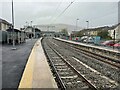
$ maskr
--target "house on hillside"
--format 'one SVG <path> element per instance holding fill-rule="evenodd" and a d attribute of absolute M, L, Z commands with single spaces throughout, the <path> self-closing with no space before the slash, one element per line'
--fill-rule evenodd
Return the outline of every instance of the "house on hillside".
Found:
<path fill-rule="evenodd" d="M 109 27 L 107 26 L 103 26 L 105 27 L 100 27 L 94 28 L 84 29 L 80 31 L 84 36 L 97 36 L 100 31 L 104 31 L 107 30 L 105 31 L 109 30 Z"/>

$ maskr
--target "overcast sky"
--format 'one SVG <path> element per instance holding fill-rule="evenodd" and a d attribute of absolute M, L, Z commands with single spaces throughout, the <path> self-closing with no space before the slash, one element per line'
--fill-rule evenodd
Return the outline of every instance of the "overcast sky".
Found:
<path fill-rule="evenodd" d="M 33 21 L 34 26 L 36 24 L 40 25 L 41 24 L 54 24 L 58 23 L 67 24 L 76 25 L 76 19 L 79 18 L 78 25 L 78 26 L 82 27 L 86 27 L 86 21 L 89 21 L 90 23 L 89 27 L 94 27 L 108 25 L 113 25 L 118 23 L 118 1 L 120 0 L 84 0 L 84 3 L 83 0 L 76 0 L 75 1 L 60 17 L 56 18 L 71 2 L 75 0 L 52 0 L 53 1 L 49 0 L 14 0 L 14 9 L 15 23 L 15 27 L 19 28 L 24 26 L 25 24 L 26 26 L 26 21 L 30 23 L 30 21 Z M 5 0 L 0 3 L 0 10 L 3 12 L 0 12 L 0 18 L 2 18 L 10 22 L 11 22 L 11 0 Z M 1 9 L 2 7 L 2 11 Z"/>

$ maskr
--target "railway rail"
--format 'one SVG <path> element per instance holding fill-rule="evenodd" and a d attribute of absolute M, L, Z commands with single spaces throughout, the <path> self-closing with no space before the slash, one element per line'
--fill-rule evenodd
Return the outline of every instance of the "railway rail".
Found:
<path fill-rule="evenodd" d="M 82 89 L 86 89 L 97 90 L 95 86 L 86 79 L 79 71 L 74 68 L 74 66 L 72 66 L 66 59 L 65 60 L 63 56 L 49 45 L 47 44 L 46 46 L 44 43 L 44 46 L 45 52 L 53 69 L 57 78 L 57 82 L 58 81 L 61 88 L 66 90 L 67 89 L 75 88 Z"/>
<path fill-rule="evenodd" d="M 84 53 L 77 51 L 77 49 L 76 48 L 69 45 L 65 43 L 62 43 L 58 41 L 51 39 L 43 39 L 43 43 L 44 49 L 54 73 L 56 73 L 55 76 L 56 77 L 58 78 L 59 83 L 61 83 L 60 86 L 61 87 L 65 89 L 68 88 L 85 88 L 90 89 L 88 88 L 97 89 L 104 89 L 108 88 L 113 89 L 113 88 L 118 89 L 120 86 L 119 87 L 119 82 L 116 80 L 120 78 L 115 78 L 116 76 L 113 78 L 107 77 L 106 73 L 105 73 L 103 69 L 103 73 L 101 69 L 101 71 L 92 66 L 91 66 L 84 61 L 83 60 L 83 59 L 90 58 L 90 55 L 84 55 Z M 82 77 L 82 80 L 77 78 L 80 77 L 78 76 Z M 118 72 L 119 70 L 115 68 L 113 68 L 117 70 L 115 71 Z M 88 84 L 84 84 L 86 81 L 87 83 Z M 94 58 L 92 57 L 91 57 L 92 59 Z M 72 76 L 72 77 L 70 76 L 71 74 Z M 91 59 L 90 62 L 92 61 Z M 94 61 L 93 63 L 95 64 Z M 111 77 L 113 76 L 112 74 Z M 85 82 L 83 83 L 80 82 Z M 82 60 L 81 58 L 82 56 Z M 71 47 L 73 48 L 70 48 Z"/>
<path fill-rule="evenodd" d="M 108 58 L 114 59 L 116 62 L 116 59 L 119 63 L 120 55 L 120 51 L 118 50 L 108 49 L 103 47 L 90 45 L 88 44 L 76 42 L 68 40 L 66 40 L 58 38 L 54 38 L 55 40 L 67 43 L 74 45 L 81 48 L 82 50 L 87 51 L 94 52 L 95 54 L 99 54 Z"/>
<path fill-rule="evenodd" d="M 101 61 L 109 64 L 117 68 L 120 68 L 120 60 L 116 60 L 109 57 L 106 57 L 99 54 L 94 53 L 89 51 L 85 51 L 79 48 L 80 47 L 73 46 L 70 48 L 74 47 L 72 48 L 78 52 L 84 53 L 85 54 L 96 59 L 97 60 L 101 60 Z"/>
<path fill-rule="evenodd" d="M 105 58 L 99 57 L 99 54 L 98 56 L 93 54 L 90 53 L 92 52 L 86 52 L 82 50 L 80 50 L 80 47 L 75 46 L 74 46 L 70 44 L 61 42 L 61 43 L 58 41 L 52 41 L 58 44 L 56 45 L 59 45 L 67 49 L 69 49 L 69 52 L 72 52 L 76 55 L 72 55 L 75 57 L 81 60 L 85 63 L 91 67 L 95 69 L 106 76 L 114 80 L 115 80 L 120 83 L 120 76 L 119 78 L 120 74 L 119 62 L 116 63 L 112 62 Z M 84 59 L 85 60 L 82 59 L 83 57 Z M 77 47 L 77 49 L 75 48 Z M 89 59 L 89 63 L 88 61 Z"/>
<path fill-rule="evenodd" d="M 70 48 L 76 51 L 77 52 L 79 52 L 91 57 L 97 59 L 95 60 L 100 60 L 101 61 L 109 64 L 115 67 L 120 69 L 120 60 L 119 59 L 115 59 L 108 57 L 102 55 L 98 53 L 96 53 L 86 50 L 83 49 L 78 46 L 66 43 L 64 44 L 67 44 L 69 47 Z"/>

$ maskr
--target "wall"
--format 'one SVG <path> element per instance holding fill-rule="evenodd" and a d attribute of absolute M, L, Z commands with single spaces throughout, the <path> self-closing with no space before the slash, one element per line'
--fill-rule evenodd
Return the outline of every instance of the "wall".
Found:
<path fill-rule="evenodd" d="M 109 34 L 112 38 L 113 40 L 114 38 L 114 31 L 115 29 L 115 39 L 120 39 L 120 25 L 119 25 L 114 29 L 110 30 L 109 29 Z"/>
<path fill-rule="evenodd" d="M 5 30 L 4 31 L 9 28 L 9 25 L 2 23 L 1 24 L 1 30 Z"/>
<path fill-rule="evenodd" d="M 115 28 L 116 34 L 116 39 L 120 39 L 120 24 L 119 26 Z"/>

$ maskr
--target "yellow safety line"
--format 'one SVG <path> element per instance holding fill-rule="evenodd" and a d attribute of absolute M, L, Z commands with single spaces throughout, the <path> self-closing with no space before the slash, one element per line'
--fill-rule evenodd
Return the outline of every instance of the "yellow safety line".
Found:
<path fill-rule="evenodd" d="M 19 84 L 18 90 L 23 90 L 27 88 L 30 88 L 28 89 L 32 90 L 32 88 L 38 88 L 36 87 L 42 88 L 40 87 L 44 88 L 42 87 L 46 88 L 43 81 L 40 80 L 44 80 L 42 79 L 46 80 L 50 79 L 55 89 L 56 87 L 57 89 L 57 85 L 54 80 L 53 78 L 52 80 L 48 77 L 50 76 L 46 76 L 43 74 L 41 74 L 41 79 L 39 76 L 40 73 L 45 72 L 43 73 L 48 73 L 52 71 L 47 70 L 49 71 L 46 72 L 46 70 L 44 71 L 44 64 L 48 63 L 47 62 L 46 60 L 45 62 L 46 57 L 41 57 L 42 60 L 40 60 L 39 57 L 39 56 L 43 56 L 41 55 L 45 56 L 44 53 L 44 52 L 41 45 L 41 39 L 43 38 L 40 38 L 35 44 L 32 50 L 28 60 L 23 74 L 21 80 Z M 39 51 L 43 52 L 40 54 L 39 53 L 38 55 Z M 43 64 L 42 63 L 43 62 L 44 62 L 43 65 L 43 66 L 38 66 Z M 39 68 L 40 68 L 42 67 L 42 70 L 39 70 Z M 53 86 L 49 85 L 47 86 L 51 87 Z M 48 69 L 49 65 L 47 65 L 47 67 Z M 40 63 L 39 60 L 42 62 Z M 49 79 L 46 79 L 47 78 Z M 48 82 L 49 84 L 49 81 Z"/>
<path fill-rule="evenodd" d="M 32 84 L 33 74 L 34 65 L 35 59 L 35 46 L 36 46 L 35 44 L 32 50 L 27 63 L 23 74 L 22 77 L 22 78 L 19 84 L 18 90 L 20 90 L 22 88 L 32 88 Z"/>

